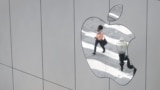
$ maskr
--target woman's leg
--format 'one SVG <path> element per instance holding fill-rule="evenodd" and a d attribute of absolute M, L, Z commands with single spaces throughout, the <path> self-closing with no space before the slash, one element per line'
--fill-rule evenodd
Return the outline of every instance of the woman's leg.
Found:
<path fill-rule="evenodd" d="M 98 40 L 95 40 L 94 51 L 93 53 L 95 56 L 96 52 L 96 48 L 98 44 Z"/>
<path fill-rule="evenodd" d="M 130 69 L 134 68 L 134 66 L 130 64 L 130 61 L 127 55 L 125 58 L 126 61 L 127 59 L 127 67 Z"/>
<path fill-rule="evenodd" d="M 125 53 L 121 53 L 123 54 L 119 54 L 120 65 L 121 67 L 121 71 L 123 71 L 124 62 L 125 58 Z"/>
<path fill-rule="evenodd" d="M 104 41 L 100 41 L 100 44 L 103 50 L 103 54 L 105 52 L 105 48 L 103 42 Z"/>
<path fill-rule="evenodd" d="M 130 60 L 129 60 L 128 56 L 125 57 L 127 61 L 127 67 L 130 69 L 134 69 L 133 74 L 134 76 L 137 70 L 134 66 L 130 64 Z"/>

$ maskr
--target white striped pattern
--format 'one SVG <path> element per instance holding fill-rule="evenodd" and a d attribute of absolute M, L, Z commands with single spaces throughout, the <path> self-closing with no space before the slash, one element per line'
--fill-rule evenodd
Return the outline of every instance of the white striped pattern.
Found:
<path fill-rule="evenodd" d="M 119 16 L 113 13 L 109 13 L 109 17 L 110 16 L 117 19 L 118 17 L 119 19 Z"/>
<path fill-rule="evenodd" d="M 116 53 L 106 49 L 106 52 L 104 53 L 102 53 L 104 55 L 116 60 L 119 60 L 119 55 Z M 94 49 L 94 45 L 87 43 L 83 41 L 82 40 L 82 44 L 83 48 L 86 48 L 92 50 Z M 101 53 L 102 52 L 102 49 L 99 47 L 97 47 L 97 52 Z"/>
<path fill-rule="evenodd" d="M 105 35 L 104 36 L 108 42 L 114 45 L 115 45 L 119 42 L 118 41 L 117 39 L 114 39 Z M 82 29 L 82 33 L 87 36 L 93 38 L 96 36 L 96 33 L 92 32 L 87 32 L 83 30 Z"/>
<path fill-rule="evenodd" d="M 133 34 L 128 28 L 122 25 L 112 25 L 104 24 L 104 27 L 109 28 L 115 29 L 116 30 L 124 34 L 129 35 Z"/>
<path fill-rule="evenodd" d="M 117 69 L 112 67 L 112 66 L 107 65 L 99 61 L 92 59 L 87 59 L 88 63 L 92 69 L 94 69 L 104 72 L 108 73 L 114 76 L 115 77 L 122 78 L 126 78 L 130 80 L 130 78 L 131 80 L 133 76 L 130 74 L 122 72 L 121 71 Z"/>

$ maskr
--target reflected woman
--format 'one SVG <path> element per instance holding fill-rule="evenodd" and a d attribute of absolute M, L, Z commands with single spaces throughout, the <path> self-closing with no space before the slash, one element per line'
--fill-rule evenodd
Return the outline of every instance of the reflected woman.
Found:
<path fill-rule="evenodd" d="M 103 54 L 105 52 L 105 48 L 104 45 L 105 47 L 104 40 L 104 35 L 102 31 L 103 30 L 103 26 L 101 25 L 99 25 L 97 29 L 97 34 L 95 38 L 95 42 L 93 55 L 97 54 L 96 53 L 96 49 L 98 44 L 99 43 L 103 50 Z"/>

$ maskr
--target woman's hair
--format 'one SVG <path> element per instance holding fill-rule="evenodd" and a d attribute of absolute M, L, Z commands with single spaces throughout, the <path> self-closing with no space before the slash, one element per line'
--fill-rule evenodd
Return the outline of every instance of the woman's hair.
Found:
<path fill-rule="evenodd" d="M 98 31 L 101 31 L 103 28 L 103 26 L 101 25 L 98 26 Z"/>

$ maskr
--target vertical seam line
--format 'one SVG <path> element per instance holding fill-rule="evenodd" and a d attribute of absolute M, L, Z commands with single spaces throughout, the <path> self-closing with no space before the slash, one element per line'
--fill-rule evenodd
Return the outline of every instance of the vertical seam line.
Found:
<path fill-rule="evenodd" d="M 11 54 L 11 61 L 12 67 L 11 65 L 12 71 L 12 80 L 13 90 L 14 90 L 15 86 L 14 88 L 14 76 L 13 63 L 13 52 L 12 39 L 12 35 L 11 26 L 12 28 L 11 23 L 11 2 L 12 1 L 8 0 L 9 6 L 9 18 L 10 32 L 10 40 Z"/>
<path fill-rule="evenodd" d="M 73 24 L 74 34 L 74 78 L 75 82 L 74 80 L 75 84 L 75 90 L 76 90 L 77 86 L 76 83 L 77 85 L 76 81 L 77 83 L 76 78 L 76 47 L 75 49 L 76 45 L 75 34 L 75 0 L 73 0 L 73 22 L 74 26 Z"/>
<path fill-rule="evenodd" d="M 109 10 L 108 14 L 109 16 L 110 8 L 111 1 L 109 0 Z M 110 77 L 109 80 L 109 90 L 110 90 L 110 85 L 111 87 L 110 81 Z M 109 20 L 109 24 L 110 26 L 110 22 Z M 108 16 L 107 19 L 108 21 Z"/>
<path fill-rule="evenodd" d="M 148 0 L 147 0 L 146 5 L 146 49 L 145 62 L 145 90 L 147 89 L 147 60 L 148 62 L 147 57 L 148 51 L 147 53 L 148 44 L 147 46 L 148 42 L 147 43 L 148 39 L 148 36 L 147 38 L 148 34 Z"/>
<path fill-rule="evenodd" d="M 41 34 L 41 51 L 42 65 L 42 82 L 43 86 L 42 84 L 43 90 L 44 90 L 44 69 L 43 58 L 44 60 L 43 55 L 43 37 L 42 24 L 42 0 L 40 0 L 40 20 Z"/>

